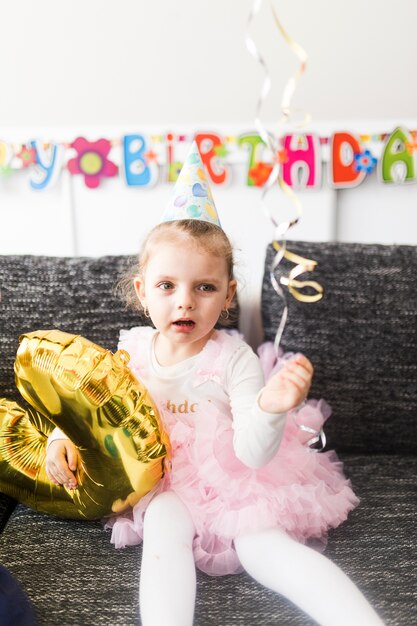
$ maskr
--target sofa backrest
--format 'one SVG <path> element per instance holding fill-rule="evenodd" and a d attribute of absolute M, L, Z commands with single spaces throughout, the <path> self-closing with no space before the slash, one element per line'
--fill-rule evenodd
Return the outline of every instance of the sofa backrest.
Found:
<path fill-rule="evenodd" d="M 23 401 L 15 386 L 13 367 L 20 334 L 35 330 L 56 328 L 67 332 L 81 335 L 111 351 L 116 351 L 120 329 L 149 324 L 150 320 L 137 311 L 128 309 L 116 292 L 116 285 L 135 263 L 135 256 L 107 256 L 96 258 L 51 257 L 26 255 L 14 256 L 0 255 L 0 396 Z M 236 326 L 239 304 L 235 301 L 231 309 L 227 325 Z"/>
<path fill-rule="evenodd" d="M 318 267 L 311 276 L 323 285 L 325 294 L 321 301 L 313 304 L 302 303 L 287 295 L 289 314 L 281 344 L 286 350 L 304 352 L 314 362 L 315 374 L 310 396 L 327 399 L 334 411 L 326 429 L 330 445 L 340 451 L 393 453 L 416 453 L 417 383 L 417 248 L 410 246 L 390 246 L 359 244 L 289 242 L 288 247 L 301 255 L 318 261 Z M 128 256 L 109 256 L 97 258 L 76 258 L 0 255 L 0 395 L 20 400 L 14 381 L 13 365 L 20 334 L 34 330 L 56 328 L 82 335 L 110 350 L 115 351 L 120 329 L 150 322 L 139 313 L 127 309 L 113 289 L 135 259 Z M 269 246 L 266 254 L 262 296 L 262 313 L 266 341 L 274 339 L 282 311 L 282 301 L 271 286 L 269 270 L 275 251 Z M 288 272 L 284 261 L 278 268 Z"/>
<path fill-rule="evenodd" d="M 287 292 L 288 317 L 281 343 L 285 350 L 303 352 L 311 359 L 316 369 L 310 397 L 327 399 L 334 412 L 325 430 L 330 447 L 349 452 L 416 453 L 417 447 L 417 247 L 410 246 L 338 243 L 287 242 L 288 249 L 318 262 L 316 270 L 304 278 L 318 281 L 324 287 L 324 297 L 317 303 L 304 303 L 296 300 Z M 270 267 L 276 253 L 271 244 L 266 253 L 262 295 L 262 310 L 265 340 L 274 340 L 283 309 L 283 302 L 272 287 L 270 279 Z M 287 275 L 291 265 L 285 260 L 278 265 L 278 271 Z"/>
<path fill-rule="evenodd" d="M 112 256 L 97 258 L 72 258 L 29 256 L 0 256 L 0 395 L 19 400 L 20 396 L 15 387 L 13 366 L 20 334 L 35 330 L 56 328 L 70 333 L 79 334 L 112 351 L 116 349 L 120 329 L 147 323 L 137 312 L 129 310 L 114 292 L 115 285 L 133 261 L 131 256 Z"/>

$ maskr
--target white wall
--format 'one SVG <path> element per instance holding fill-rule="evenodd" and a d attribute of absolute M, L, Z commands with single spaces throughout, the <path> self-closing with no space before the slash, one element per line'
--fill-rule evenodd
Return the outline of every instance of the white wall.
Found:
<path fill-rule="evenodd" d="M 208 122 L 243 123 L 252 120 L 263 75 L 258 65 L 246 50 L 247 21 L 253 0 L 59 0 L 20 0 L 16 2 L 2 2 L 0 47 L 2 96 L 0 100 L 0 126 L 40 125 L 48 126 L 125 124 L 129 125 L 187 123 L 200 125 Z M 413 0 L 386 2 L 379 0 L 274 0 L 274 6 L 289 34 L 304 47 L 308 55 L 307 70 L 295 94 L 294 107 L 309 110 L 315 120 L 408 118 L 417 116 L 417 95 L 413 70 L 416 54 L 417 3 Z M 264 111 L 265 119 L 278 120 L 283 85 L 299 65 L 296 58 L 275 27 L 268 2 L 264 0 L 250 33 L 267 61 L 273 80 L 273 87 Z"/>
<path fill-rule="evenodd" d="M 47 140 L 70 141 L 80 134 L 90 139 L 121 136 L 125 132 L 149 132 L 214 130 L 228 134 L 254 130 L 255 110 L 264 74 L 244 46 L 251 0 L 121 0 L 74 0 L 67 2 L 52 0 L 22 0 L 2 6 L 0 53 L 2 60 L 0 111 L 0 140 L 16 143 L 37 137 Z M 417 130 L 417 85 L 411 73 L 417 50 L 415 33 L 417 2 L 404 0 L 389 5 L 378 0 L 333 0 L 276 0 L 273 6 L 290 34 L 308 53 L 307 69 L 296 89 L 292 107 L 311 113 L 314 120 L 307 129 L 327 134 L 337 129 L 362 133 L 390 132 L 397 124 Z M 106 180 L 99 190 L 88 190 L 81 179 L 63 172 L 57 184 L 40 193 L 29 189 L 26 171 L 0 178 L 0 253 L 71 255 L 135 253 L 145 232 L 157 221 L 172 189 L 162 182 L 150 190 L 128 188 L 121 178 Z M 290 239 L 417 243 L 417 185 L 389 186 L 377 182 L 373 174 L 359 189 L 336 191 L 323 184 L 322 190 L 299 194 L 305 211 L 299 225 L 288 234 Z M 237 248 L 238 271 L 242 279 L 243 330 L 253 343 L 257 342 L 260 284 L 265 246 L 272 238 L 272 227 L 260 204 L 260 190 L 246 187 L 244 162 L 234 164 L 231 184 L 212 189 L 225 228 Z M 279 118 L 283 86 L 298 67 L 298 61 L 276 29 L 266 0 L 249 31 L 267 62 L 272 80 L 272 90 L 262 110 L 262 118 L 273 131 Z M 288 218 L 293 209 L 277 190 L 267 198 L 278 221 Z"/>

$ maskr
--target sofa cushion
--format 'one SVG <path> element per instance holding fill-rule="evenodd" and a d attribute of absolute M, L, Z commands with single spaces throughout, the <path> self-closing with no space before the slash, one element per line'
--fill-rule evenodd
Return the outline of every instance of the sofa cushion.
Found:
<path fill-rule="evenodd" d="M 295 300 L 287 291 L 288 317 L 281 343 L 284 350 L 304 352 L 312 361 L 316 369 L 310 396 L 318 398 L 323 397 L 330 403 L 334 413 L 326 429 L 330 446 L 342 451 L 393 453 L 412 453 L 417 451 L 417 439 L 415 435 L 417 406 L 417 247 L 340 243 L 311 243 L 294 241 L 287 244 L 288 249 L 318 262 L 317 269 L 307 277 L 320 282 L 324 289 L 324 297 L 317 303 L 305 303 Z M 271 244 L 267 249 L 262 292 L 262 311 L 265 339 L 273 341 L 281 318 L 283 303 L 271 285 L 270 269 L 275 253 Z M 287 275 L 291 265 L 284 260 L 277 269 Z"/>
<path fill-rule="evenodd" d="M 138 604 L 138 578 L 140 570 L 141 547 L 133 547 L 117 550 L 109 543 L 110 534 L 99 523 L 65 520 L 33 512 L 20 504 L 9 521 L 0 541 L 0 561 L 20 582 L 34 605 L 40 624 L 111 624 L 126 626 L 137 624 Z M 352 476 L 354 488 L 362 502 L 344 524 L 330 533 L 326 554 L 346 572 L 362 590 L 389 625 L 396 626 L 410 623 L 414 602 L 413 597 L 416 587 L 416 569 L 412 567 L 414 546 L 417 539 L 413 505 L 414 483 L 417 461 L 415 457 L 357 455 L 344 458 L 347 474 Z M 287 601 L 262 587 L 245 574 L 234 576 L 210 577 L 199 572 L 195 626 L 218 626 L 222 624 L 241 626 L 270 626 L 313 626 L 313 622 Z"/>

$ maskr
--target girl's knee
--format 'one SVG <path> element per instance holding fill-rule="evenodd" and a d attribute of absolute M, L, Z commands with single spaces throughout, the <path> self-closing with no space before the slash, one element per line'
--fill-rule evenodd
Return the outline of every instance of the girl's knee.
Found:
<path fill-rule="evenodd" d="M 152 515 L 160 516 L 164 516 L 184 507 L 183 503 L 175 493 L 171 491 L 168 491 L 157 494 L 155 497 L 154 496 L 148 505 L 146 510 L 145 517 L 154 516 Z"/>
<path fill-rule="evenodd" d="M 157 537 L 159 541 L 166 539 L 173 542 L 177 539 L 181 541 L 192 541 L 194 534 L 194 527 L 191 516 L 188 509 L 179 497 L 173 492 L 168 491 L 157 495 L 150 502 L 145 513 L 144 522 L 144 541 L 148 540 L 152 537 Z"/>
<path fill-rule="evenodd" d="M 234 539 L 235 548 L 241 550 L 248 549 L 252 549 L 253 545 L 258 550 L 264 547 L 268 549 L 270 546 L 272 541 L 281 541 L 285 542 L 287 540 L 291 541 L 288 535 L 283 531 L 275 527 L 260 531 L 255 531 L 251 533 L 240 535 Z"/>
<path fill-rule="evenodd" d="M 283 530 L 275 528 L 265 530 L 239 536 L 234 539 L 234 546 L 242 565 L 246 570 L 246 563 L 250 564 L 255 563 L 261 559 L 270 559 L 273 552 L 274 558 L 279 558 L 286 553 L 295 549 L 300 545 L 297 541 L 293 539 Z"/>

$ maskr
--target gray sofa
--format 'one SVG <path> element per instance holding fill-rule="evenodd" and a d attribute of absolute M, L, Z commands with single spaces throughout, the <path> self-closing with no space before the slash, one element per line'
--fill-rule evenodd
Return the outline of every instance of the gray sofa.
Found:
<path fill-rule="evenodd" d="M 292 242 L 291 249 L 320 263 L 313 277 L 325 287 L 325 298 L 316 304 L 303 304 L 288 296 L 289 317 L 282 342 L 284 348 L 303 352 L 314 362 L 316 372 L 310 397 L 327 399 L 334 412 L 326 428 L 329 447 L 335 447 L 362 502 L 343 525 L 330 533 L 326 555 L 340 565 L 364 592 L 389 626 L 412 626 L 417 624 L 416 521 L 417 313 L 417 248 L 406 246 Z M 114 550 L 101 523 L 65 520 L 33 511 L 0 493 L 0 563 L 11 572 L 28 594 L 40 625 L 138 625 L 138 582 L 141 547 Z M 144 323 L 136 313 L 125 310 L 112 288 L 132 259 L 122 256 L 97 258 L 57 258 L 26 256 L 0 256 L 0 397 L 21 400 L 14 384 L 13 364 L 20 333 L 43 328 L 58 328 L 84 336 L 115 351 L 119 329 Z M 245 575 L 212 578 L 199 573 L 195 625 L 200 626 L 300 626 L 314 623 L 290 603 L 257 585 Z M 265 338 L 273 340 L 283 304 L 270 285 L 268 271 L 274 253 L 271 245 L 266 252 L 266 271 L 262 289 L 262 310 Z"/>

